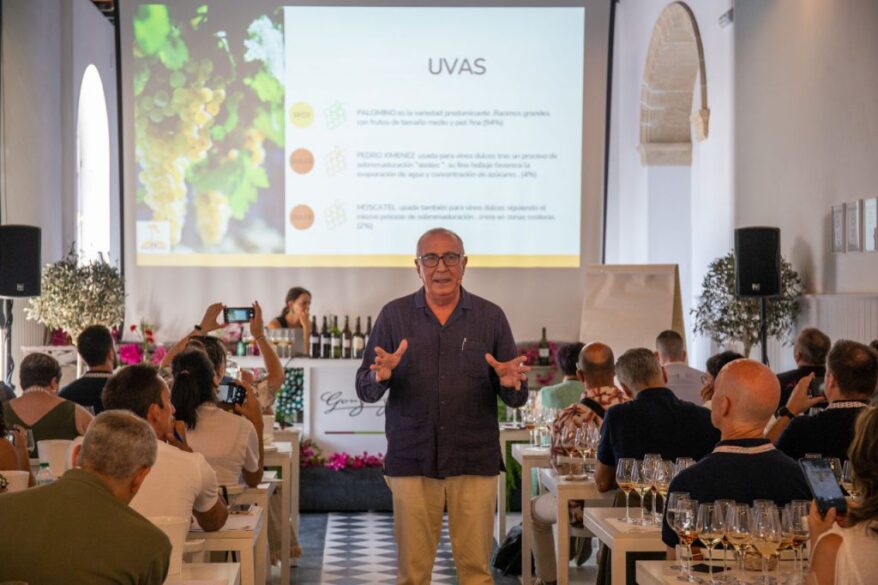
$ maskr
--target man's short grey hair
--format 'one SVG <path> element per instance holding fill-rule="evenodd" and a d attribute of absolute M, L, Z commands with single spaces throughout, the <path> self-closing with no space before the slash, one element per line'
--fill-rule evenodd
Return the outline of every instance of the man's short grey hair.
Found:
<path fill-rule="evenodd" d="M 621 383 L 632 389 L 638 386 L 646 386 L 662 376 L 661 366 L 653 352 L 646 348 L 634 348 L 627 351 L 620 356 L 616 363 L 616 375 Z"/>
<path fill-rule="evenodd" d="M 422 242 L 427 238 L 436 235 L 447 235 L 457 240 L 460 250 L 461 255 L 465 255 L 464 244 L 462 238 L 455 232 L 449 229 L 441 227 L 435 227 L 437 228 L 432 228 L 423 233 L 418 239 L 416 247 L 416 255 L 420 255 Z"/>
<path fill-rule="evenodd" d="M 143 467 L 152 467 L 156 460 L 157 448 L 157 439 L 152 427 L 144 420 L 128 410 L 110 410 L 100 413 L 91 423 L 82 443 L 79 459 L 79 463 L 82 467 L 120 481 L 130 480 Z"/>
<path fill-rule="evenodd" d="M 656 351 L 664 358 L 674 361 L 681 361 L 685 350 L 685 346 L 683 338 L 678 332 L 671 330 L 664 330 L 656 337 Z"/>

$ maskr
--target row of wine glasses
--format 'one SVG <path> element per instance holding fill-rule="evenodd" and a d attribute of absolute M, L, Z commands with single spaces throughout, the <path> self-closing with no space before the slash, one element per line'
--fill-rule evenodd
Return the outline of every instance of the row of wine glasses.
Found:
<path fill-rule="evenodd" d="M 594 462 L 600 437 L 600 431 L 598 426 L 590 423 L 579 426 L 574 432 L 564 432 L 557 444 L 552 445 L 551 463 L 556 473 L 568 480 L 584 480 L 594 478 Z"/>
<path fill-rule="evenodd" d="M 798 499 L 781 508 L 767 500 L 756 500 L 751 506 L 727 500 L 720 500 L 713 503 L 700 503 L 690 499 L 686 493 L 675 492 L 670 494 L 667 512 L 668 525 L 677 533 L 682 545 L 688 549 L 683 559 L 691 558 L 691 548 L 694 541 L 698 539 L 709 552 L 711 559 L 714 549 L 722 543 L 724 551 L 724 569 L 726 548 L 730 547 L 735 551 L 739 571 L 743 572 L 745 555 L 749 551 L 755 551 L 762 559 L 762 582 L 766 585 L 772 582 L 768 575 L 768 563 L 771 557 L 787 549 L 793 549 L 795 557 L 794 572 L 802 572 L 804 565 L 804 548 L 810 534 L 807 519 L 810 502 Z M 678 579 L 687 582 L 701 582 L 699 578 L 692 575 L 689 560 L 684 560 L 683 573 Z M 710 584 L 720 583 L 713 575 L 713 565 L 709 564 Z"/>
<path fill-rule="evenodd" d="M 695 463 L 692 458 L 679 457 L 674 462 L 662 460 L 658 454 L 645 454 L 644 459 L 640 461 L 632 458 L 622 458 L 617 462 L 616 471 L 616 482 L 625 495 L 626 501 L 626 513 L 624 521 L 639 525 L 657 524 L 661 516 L 657 511 L 656 501 L 659 497 L 664 501 L 667 497 L 669 486 L 676 474 Z M 640 497 L 640 520 L 632 520 L 630 516 L 630 495 L 631 491 L 636 491 Z M 645 515 L 644 499 L 647 493 L 652 493 L 652 508 L 648 520 Z"/>

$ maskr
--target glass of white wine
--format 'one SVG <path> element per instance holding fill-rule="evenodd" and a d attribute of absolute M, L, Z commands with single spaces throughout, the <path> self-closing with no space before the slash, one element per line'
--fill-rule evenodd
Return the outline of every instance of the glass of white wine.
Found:
<path fill-rule="evenodd" d="M 657 495 L 656 498 L 660 497 L 664 508 L 667 507 L 667 497 L 670 483 L 674 473 L 674 466 L 673 462 L 660 460 L 657 464 L 654 475 L 653 484 Z M 659 507 L 655 505 L 655 510 L 656 522 L 660 524 L 663 510 L 659 513 Z"/>
<path fill-rule="evenodd" d="M 720 583 L 713 577 L 713 551 L 722 541 L 724 533 L 724 521 L 718 507 L 714 504 L 706 503 L 701 503 L 698 508 L 696 527 L 699 539 L 705 546 L 708 550 L 709 583 L 713 584 Z"/>
<path fill-rule="evenodd" d="M 737 559 L 738 571 L 743 573 L 744 569 L 744 560 L 746 548 L 750 538 L 750 517 L 752 513 L 751 508 L 745 504 L 736 504 L 728 508 L 724 531 L 726 539 L 734 549 Z M 744 582 L 739 579 L 739 583 Z"/>
<path fill-rule="evenodd" d="M 810 536 L 808 517 L 810 513 L 810 508 L 811 502 L 807 500 L 793 500 L 790 504 L 790 519 L 792 531 L 792 547 L 796 554 L 796 558 L 799 562 L 798 571 L 804 571 L 804 564 L 805 548 Z"/>
<path fill-rule="evenodd" d="M 632 522 L 637 525 L 646 525 L 648 523 L 645 517 L 645 495 L 651 492 L 652 488 L 652 475 L 654 468 L 654 462 L 647 463 L 645 462 L 637 462 L 637 467 L 638 471 L 637 476 L 634 482 L 634 490 L 638 493 L 640 500 L 640 519 Z"/>
<path fill-rule="evenodd" d="M 782 532 L 780 518 L 776 506 L 762 506 L 755 509 L 750 518 L 750 545 L 762 556 L 762 581 L 764 585 L 770 585 L 771 580 L 768 574 L 768 563 L 770 558 L 778 552 L 782 537 Z"/>
<path fill-rule="evenodd" d="M 670 492 L 668 496 L 665 508 L 664 518 L 670 528 L 674 531 L 674 516 L 678 502 L 684 500 L 689 499 L 690 494 L 687 492 Z M 679 554 L 679 544 L 675 548 L 675 557 L 680 560 L 683 556 Z M 673 570 L 679 570 L 682 568 L 678 565 L 673 565 L 669 568 Z"/>
<path fill-rule="evenodd" d="M 683 561 L 683 568 L 684 574 L 678 577 L 679 581 L 700 583 L 702 580 L 692 575 L 691 570 L 692 544 L 698 536 L 697 525 L 697 520 L 698 502 L 690 499 L 678 501 L 675 511 L 673 527 L 677 534 L 681 543 L 686 549 L 686 554 Z"/>
<path fill-rule="evenodd" d="M 858 500 L 860 493 L 856 485 L 853 467 L 850 460 L 846 460 L 843 465 L 841 484 L 844 489 L 854 501 Z"/>
<path fill-rule="evenodd" d="M 726 573 L 724 572 L 728 570 L 727 555 L 727 550 L 730 544 L 725 535 L 725 524 L 729 509 L 737 503 L 733 500 L 728 500 L 722 499 L 714 502 L 716 508 L 722 519 L 724 528 L 723 537 L 721 544 L 723 548 L 723 577 L 719 580 L 724 580 Z"/>
<path fill-rule="evenodd" d="M 631 523 L 629 500 L 631 491 L 634 489 L 636 479 L 639 479 L 637 461 L 631 458 L 622 458 L 617 462 L 616 473 L 616 482 L 625 495 L 626 507 L 626 512 L 624 522 Z"/>

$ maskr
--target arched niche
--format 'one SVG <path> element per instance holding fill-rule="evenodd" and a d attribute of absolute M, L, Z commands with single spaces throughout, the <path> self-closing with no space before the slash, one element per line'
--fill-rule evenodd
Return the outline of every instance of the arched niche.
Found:
<path fill-rule="evenodd" d="M 641 94 L 640 145 L 641 162 L 645 165 L 692 165 L 692 133 L 699 142 L 707 138 L 709 117 L 704 55 L 699 29 L 692 10 L 683 2 L 675 2 L 668 5 L 661 13 L 654 27 L 647 55 Z M 700 107 L 693 112 L 696 80 L 699 82 Z"/>
<path fill-rule="evenodd" d="M 76 124 L 77 163 L 76 170 L 76 241 L 81 261 L 96 260 L 101 254 L 105 258 L 109 257 L 111 239 L 110 190 L 110 140 L 107 102 L 100 74 L 94 65 L 89 65 L 84 71 L 80 87 Z"/>

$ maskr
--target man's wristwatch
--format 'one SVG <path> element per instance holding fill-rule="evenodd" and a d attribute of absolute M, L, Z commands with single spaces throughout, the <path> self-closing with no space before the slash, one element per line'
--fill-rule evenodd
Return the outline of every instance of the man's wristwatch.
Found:
<path fill-rule="evenodd" d="M 795 415 L 791 412 L 787 406 L 783 406 L 776 410 L 775 414 L 776 418 L 787 417 L 791 419 L 795 418 Z"/>

